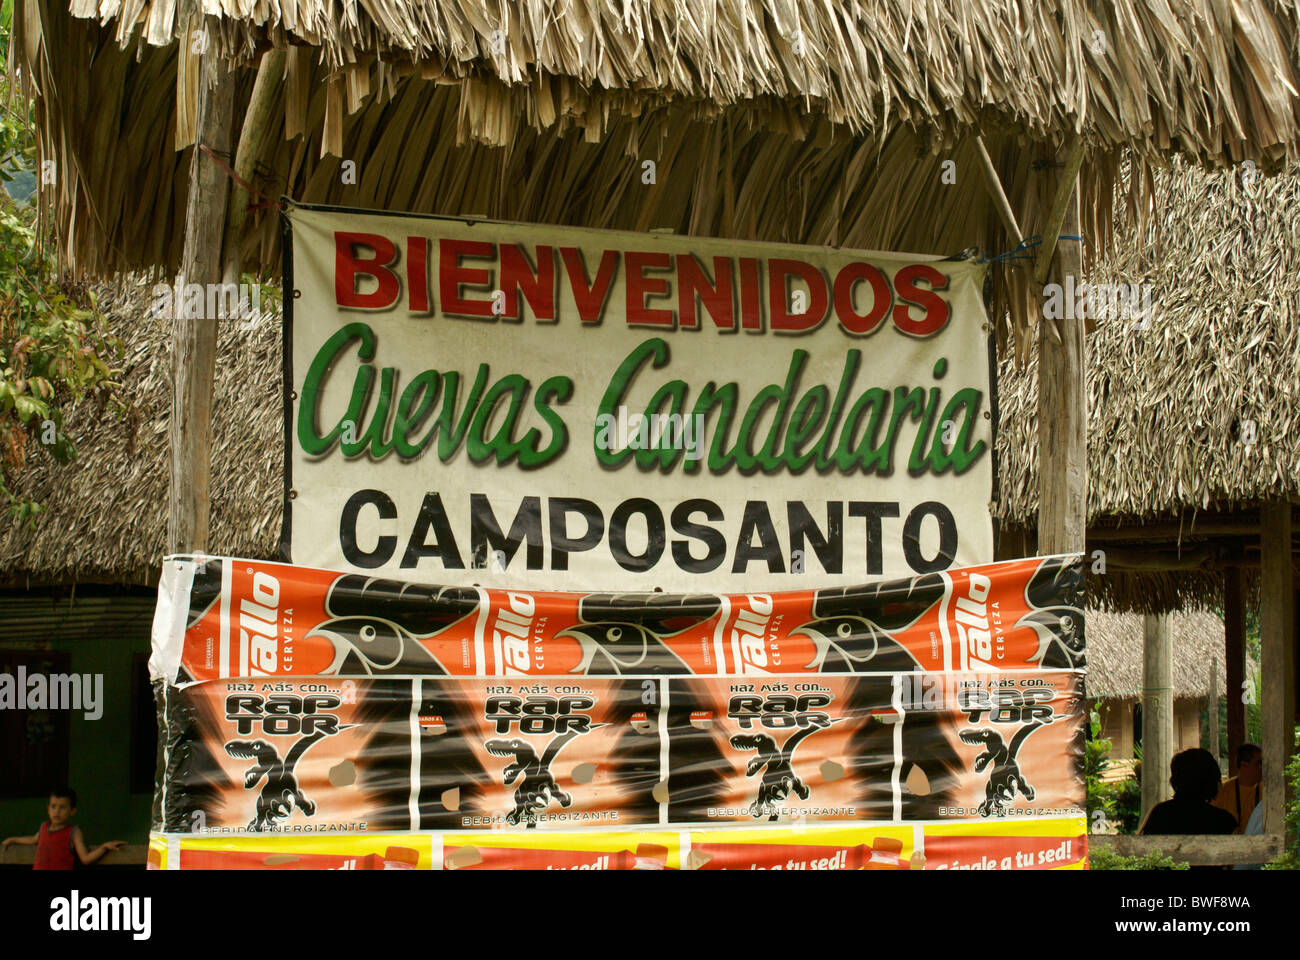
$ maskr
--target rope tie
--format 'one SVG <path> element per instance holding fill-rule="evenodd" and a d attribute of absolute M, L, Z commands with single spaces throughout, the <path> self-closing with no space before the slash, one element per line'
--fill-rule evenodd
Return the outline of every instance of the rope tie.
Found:
<path fill-rule="evenodd" d="M 223 160 L 221 156 L 204 143 L 198 142 L 197 147 L 204 152 L 240 186 L 250 193 L 262 198 L 264 202 L 255 204 L 250 202 L 248 206 L 249 210 L 263 209 L 273 207 L 284 209 L 284 204 L 271 198 L 253 186 L 241 177 Z"/>
<path fill-rule="evenodd" d="M 1015 249 L 992 256 L 981 257 L 976 263 L 982 264 L 992 262 L 999 263 L 1005 263 L 1013 261 L 1031 261 L 1035 258 L 1031 249 L 1041 244 L 1041 237 L 1034 235 L 1021 241 Z M 1079 235 L 1058 235 L 1058 240 L 1070 240 L 1082 243 L 1086 242 L 1084 237 Z"/>

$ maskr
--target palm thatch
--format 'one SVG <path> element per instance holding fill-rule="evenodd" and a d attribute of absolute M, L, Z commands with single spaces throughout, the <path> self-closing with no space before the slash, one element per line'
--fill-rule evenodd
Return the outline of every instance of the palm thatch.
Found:
<path fill-rule="evenodd" d="M 1026 233 L 1038 228 L 1056 176 L 1050 167 L 1056 147 L 1078 133 L 1090 149 L 1083 173 L 1084 230 L 1101 250 L 1111 234 L 1110 189 L 1125 151 L 1143 158 L 1133 191 L 1146 190 L 1148 164 L 1176 150 L 1213 165 L 1250 159 L 1265 169 L 1297 154 L 1300 138 L 1300 11 L 1265 0 L 1125 0 L 1092 8 L 1078 0 L 1006 4 L 904 0 L 839 4 L 750 0 L 496 5 L 471 1 L 330 5 L 270 2 L 208 5 L 207 36 L 235 71 L 237 124 L 248 114 L 258 65 L 272 129 L 242 132 L 263 146 L 249 162 L 253 183 L 261 192 L 310 202 L 641 230 L 660 226 L 687 233 L 947 254 L 975 245 L 996 252 L 1014 246 L 992 212 L 974 156 L 974 135 L 984 134 Z M 66 262 L 87 273 L 177 270 L 185 189 L 192 141 L 197 68 L 190 7 L 160 0 L 123 6 L 119 2 L 17 0 L 12 59 L 36 105 L 41 157 L 56 163 L 51 229 Z M 276 217 L 262 209 L 225 244 L 255 270 L 275 273 L 280 258 Z M 1026 316 L 1027 291 L 1019 278 L 999 278 L 995 304 Z M 956 163 L 957 185 L 942 185 L 946 160 Z M 653 186 L 641 180 L 647 159 L 658 164 Z M 355 164 L 355 183 L 342 175 L 344 162 Z"/>
<path fill-rule="evenodd" d="M 87 403 L 70 414 L 66 427 L 79 445 L 76 461 L 63 467 L 47 456 L 32 455 L 15 492 L 39 500 L 47 510 L 28 524 L 0 523 L 0 584 L 11 586 L 89 582 L 155 585 L 166 541 L 166 509 L 169 481 L 168 425 L 171 417 L 170 324 L 148 316 L 148 286 L 126 282 L 101 289 L 100 304 L 113 318 L 114 331 L 125 343 L 123 384 L 133 412 L 127 420 L 97 416 Z M 277 316 L 255 322 L 231 321 L 220 324 L 213 416 L 211 552 L 274 560 L 281 527 L 283 425 L 280 386 L 281 334 Z"/>
<path fill-rule="evenodd" d="M 1088 547 L 1112 548 L 1130 533 L 1133 544 L 1163 540 L 1179 569 L 1155 573 L 1108 571 L 1091 579 L 1093 600 L 1127 609 L 1175 609 L 1191 603 L 1219 604 L 1223 579 L 1215 567 L 1257 537 L 1258 505 L 1265 500 L 1300 496 L 1300 226 L 1300 166 L 1274 178 L 1242 177 L 1241 172 L 1209 172 L 1178 163 L 1169 175 L 1154 178 L 1151 211 L 1136 234 L 1088 273 L 1089 283 L 1150 285 L 1152 311 L 1146 319 L 1103 317 L 1088 340 L 1088 525 L 1107 532 L 1107 540 Z M 999 376 L 999 516 L 1012 538 L 1035 528 L 1037 511 L 1037 366 L 1032 355 L 1023 373 L 1004 361 Z M 1229 543 L 1223 530 L 1247 536 Z M 1252 594 L 1258 586 L 1253 572 L 1247 586 Z M 1032 536 L 1024 536 L 1024 548 L 1033 551 Z"/>
<path fill-rule="evenodd" d="M 1142 523 L 1182 508 L 1190 515 L 1300 493 L 1300 191 L 1300 166 L 1282 176 L 1244 182 L 1240 172 L 1208 172 L 1182 166 L 1154 181 L 1153 210 L 1140 231 L 1088 274 L 1089 283 L 1150 284 L 1153 311 L 1149 319 L 1101 319 L 1089 341 L 1088 522 Z M 1035 359 L 1022 374 L 1004 362 L 999 380 L 1001 516 L 1010 523 L 1032 524 L 1038 510 Z"/>
<path fill-rule="evenodd" d="M 1138 615 L 1089 610 L 1087 614 L 1088 648 L 1087 692 L 1090 699 L 1138 700 L 1143 691 L 1143 618 Z M 1208 696 L 1210 664 L 1215 664 L 1217 671 L 1217 688 L 1221 695 L 1226 689 L 1224 624 L 1221 618 L 1212 611 L 1198 610 L 1172 615 L 1170 627 L 1172 651 L 1172 686 L 1175 699 L 1198 699 Z"/>

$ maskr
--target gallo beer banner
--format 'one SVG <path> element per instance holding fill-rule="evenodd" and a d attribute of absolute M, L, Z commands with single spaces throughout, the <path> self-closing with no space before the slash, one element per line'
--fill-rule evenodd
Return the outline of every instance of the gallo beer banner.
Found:
<path fill-rule="evenodd" d="M 774 593 L 694 594 L 560 593 L 443 586 L 253 560 L 174 557 L 164 563 L 153 629 L 153 675 L 177 686 L 224 678 L 363 677 L 430 675 L 517 678 L 678 675 L 787 678 L 834 674 L 1081 669 L 1085 662 L 1082 557 L 1076 555 L 1015 560 L 854 586 Z"/>
<path fill-rule="evenodd" d="M 980 265 L 910 255 L 294 207 L 285 299 L 290 348 L 286 353 L 286 552 L 297 563 L 447 584 L 563 590 L 769 591 L 856 584 L 878 577 L 920 575 L 992 558 L 993 401 Z"/>

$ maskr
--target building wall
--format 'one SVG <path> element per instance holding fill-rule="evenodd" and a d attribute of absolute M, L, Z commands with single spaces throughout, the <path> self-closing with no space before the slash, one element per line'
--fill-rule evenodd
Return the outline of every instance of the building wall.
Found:
<path fill-rule="evenodd" d="M 1133 759 L 1136 740 L 1134 720 L 1135 701 L 1105 700 L 1094 702 L 1093 707 L 1099 711 L 1102 727 L 1101 736 L 1112 741 L 1111 758 L 1115 760 Z M 1174 711 L 1174 752 L 1201 746 L 1200 714 L 1204 701 L 1189 699 L 1175 700 Z"/>
<path fill-rule="evenodd" d="M 38 648 L 70 655 L 69 672 L 102 675 L 101 716 L 94 720 L 85 718 L 83 710 L 70 712 L 68 783 L 79 795 L 79 810 L 73 822 L 80 825 L 89 846 L 112 839 L 142 844 L 148 837 L 152 791 L 132 792 L 131 778 L 132 719 L 135 708 L 132 700 L 135 654 L 148 654 L 150 645 L 147 627 L 97 638 L 68 640 L 52 629 L 49 640 L 20 643 L 6 642 L 4 625 L 0 623 L 0 651 Z M 46 817 L 47 790 L 52 783 L 34 795 L 16 798 L 0 796 L 0 837 L 34 834 Z"/>

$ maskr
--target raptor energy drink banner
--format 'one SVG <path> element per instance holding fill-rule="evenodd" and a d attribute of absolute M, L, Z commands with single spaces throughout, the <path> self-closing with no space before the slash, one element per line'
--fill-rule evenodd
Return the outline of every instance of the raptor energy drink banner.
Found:
<path fill-rule="evenodd" d="M 964 819 L 1073 813 L 1083 802 L 1083 782 L 1076 769 L 1083 750 L 1082 702 L 1077 673 L 1042 673 L 1007 675 L 966 674 L 824 677 L 812 682 L 783 680 L 747 683 L 721 679 L 672 680 L 667 717 L 670 786 L 669 819 L 674 823 Z"/>
<path fill-rule="evenodd" d="M 919 255 L 376 213 L 295 205 L 288 212 L 284 303 L 290 348 L 285 355 L 285 558 L 365 575 L 494 588 L 675 592 L 786 590 L 929 573 L 991 560 L 994 427 L 989 336 L 981 295 L 986 266 Z"/>
<path fill-rule="evenodd" d="M 304 681 L 216 681 L 163 691 L 164 775 L 156 829 L 197 833 L 358 833 L 421 829 L 521 831 L 707 823 L 757 824 L 850 821 L 978 820 L 1069 815 L 1082 806 L 1082 708 L 1077 673 L 1039 672 L 1016 674 L 922 674 L 757 682 L 703 678 L 615 679 L 525 683 L 447 678 Z"/>
<path fill-rule="evenodd" d="M 1085 659 L 1082 561 L 1078 555 L 1008 561 L 856 586 L 779 593 L 679 594 L 552 593 L 419 584 L 373 576 L 254 561 L 176 556 L 164 564 L 154 625 L 154 674 L 178 685 L 219 678 L 328 676 L 361 678 L 381 676 L 544 677 L 573 676 L 776 676 L 946 671 L 998 671 L 1081 668 Z"/>

